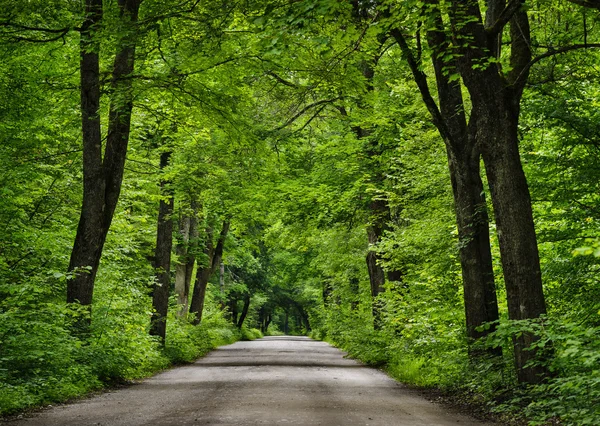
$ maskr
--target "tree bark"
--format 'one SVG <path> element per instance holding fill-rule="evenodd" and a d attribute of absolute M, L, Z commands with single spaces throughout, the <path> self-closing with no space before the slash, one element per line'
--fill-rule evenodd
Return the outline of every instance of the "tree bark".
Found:
<path fill-rule="evenodd" d="M 489 220 L 480 169 L 480 153 L 476 135 L 468 130 L 463 97 L 459 81 L 451 81 L 447 68 L 452 72 L 458 72 L 455 61 L 443 61 L 443 56 L 450 46 L 443 29 L 443 24 L 438 0 L 427 0 L 432 7 L 434 28 L 427 31 L 428 44 L 432 50 L 432 63 L 434 68 L 441 116 L 447 128 L 449 138 L 445 142 L 447 156 L 452 185 L 459 240 L 459 252 L 463 282 L 467 335 L 472 341 L 482 337 L 495 330 L 494 326 L 482 331 L 476 329 L 485 323 L 495 323 L 499 317 L 491 251 L 490 247 Z M 490 8 L 490 12 L 501 8 L 497 5 Z"/>
<path fill-rule="evenodd" d="M 450 10 L 450 16 L 457 40 L 470 40 L 469 47 L 462 50 L 459 61 L 460 71 L 470 96 L 473 107 L 472 121 L 476 137 L 480 144 L 494 209 L 507 295 L 509 319 L 535 319 L 546 312 L 542 284 L 538 250 L 529 191 L 519 155 L 518 125 L 520 100 L 527 77 L 527 65 L 531 56 L 529 49 L 529 24 L 526 12 L 517 10 L 510 20 L 511 30 L 511 72 L 505 77 L 496 66 L 479 66 L 489 62 L 489 48 L 495 44 L 496 34 L 490 34 L 484 27 L 478 2 L 474 0 L 463 2 L 454 1 Z M 524 367 L 535 355 L 535 351 L 527 350 L 536 337 L 529 334 L 524 334 L 514 341 L 515 362 L 519 381 L 527 383 L 539 383 L 547 372 L 541 367 Z"/>
<path fill-rule="evenodd" d="M 96 37 L 96 31 L 102 20 L 102 0 L 86 0 L 86 16 L 82 26 L 80 40 L 80 88 L 83 148 L 83 202 L 77 231 L 68 269 L 71 276 L 67 283 L 67 303 L 79 303 L 85 306 L 91 306 L 94 282 L 106 234 L 104 213 L 105 183 L 102 164 L 102 141 L 99 111 L 100 105 L 100 83 L 99 56 L 100 44 Z M 84 320 L 88 325 L 91 318 Z"/>
<path fill-rule="evenodd" d="M 195 326 L 201 323 L 202 315 L 207 285 L 210 278 L 220 263 L 222 258 L 225 239 L 228 233 L 230 225 L 229 220 L 224 220 L 216 247 L 213 246 L 212 235 L 212 230 L 207 229 L 207 240 L 204 252 L 208 260 L 205 266 L 198 266 L 195 283 L 190 304 L 190 313 L 194 315 L 192 322 Z"/>
<path fill-rule="evenodd" d="M 179 318 L 184 318 L 188 311 L 189 299 L 189 294 L 196 257 L 194 253 L 198 243 L 198 227 L 197 208 L 196 204 L 193 200 L 191 203 L 191 212 L 187 213 L 183 213 L 179 222 L 179 235 L 180 241 L 177 245 L 176 252 L 179 261 L 176 266 L 175 290 L 179 307 L 177 314 Z"/>
<path fill-rule="evenodd" d="M 173 212 L 174 200 L 172 195 L 172 191 L 166 189 L 168 182 L 161 180 L 161 195 L 168 198 L 161 198 L 159 207 L 159 211 L 157 225 L 157 239 L 155 253 L 155 260 L 154 265 L 156 277 L 153 292 L 153 307 L 154 311 L 151 321 L 150 334 L 159 337 L 162 344 L 164 344 L 166 335 L 166 327 L 169 299 L 169 294 L 171 279 L 170 274 L 170 270 L 173 230 L 173 222 L 171 217 Z M 161 170 L 167 167 L 172 152 L 165 152 L 161 154 L 160 165 Z"/>
<path fill-rule="evenodd" d="M 120 192 L 128 143 L 132 108 L 132 86 L 131 79 L 122 79 L 133 72 L 136 37 L 134 27 L 137 20 L 141 0 L 119 0 L 121 18 L 129 24 L 125 27 L 132 31 L 126 36 L 120 39 L 113 66 L 111 88 L 112 89 L 107 141 L 103 159 L 99 111 L 100 99 L 99 66 L 99 43 L 96 38 L 96 29 L 102 18 L 102 0 L 86 0 L 86 17 L 82 27 L 80 44 L 81 94 L 84 184 L 83 203 L 78 227 L 68 269 L 70 277 L 67 282 L 67 302 L 91 307 L 95 279 L 107 234 L 110 227 Z M 84 322 L 89 326 L 90 316 Z"/>
<path fill-rule="evenodd" d="M 245 294 L 243 300 L 244 300 L 244 304 L 239 319 L 237 323 L 237 328 L 241 329 L 246 318 L 249 310 L 250 302 L 250 294 L 246 293 L 248 294 Z"/>
<path fill-rule="evenodd" d="M 383 304 L 379 296 L 379 295 L 385 291 L 384 285 L 385 283 L 385 273 L 379 262 L 378 254 L 370 247 L 374 247 L 379 241 L 383 232 L 383 228 L 377 224 L 367 227 L 368 239 L 370 248 L 367 254 L 366 259 L 368 270 L 370 283 L 372 306 L 373 324 L 375 329 L 378 330 L 382 328 L 382 314 Z M 384 203 L 380 199 L 371 203 Z M 371 211 L 373 212 L 375 208 L 371 207 Z"/>

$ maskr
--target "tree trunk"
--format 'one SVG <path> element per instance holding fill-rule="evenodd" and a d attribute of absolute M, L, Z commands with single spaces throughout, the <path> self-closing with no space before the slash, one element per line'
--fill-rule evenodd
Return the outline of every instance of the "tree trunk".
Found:
<path fill-rule="evenodd" d="M 237 299 L 231 299 L 229 302 L 230 312 L 231 318 L 233 325 L 237 325 L 238 321 L 237 301 Z"/>
<path fill-rule="evenodd" d="M 230 224 L 229 220 L 224 220 L 216 247 L 212 245 L 212 229 L 207 229 L 207 240 L 204 253 L 208 261 L 207 266 L 198 266 L 195 283 L 190 304 L 190 313 L 194 315 L 193 324 L 198 325 L 201 321 L 207 285 L 210 278 L 216 268 L 221 262 L 225 240 L 229 230 Z"/>
<path fill-rule="evenodd" d="M 77 231 L 68 269 L 71 276 L 67 283 L 67 303 L 78 303 L 85 306 L 91 306 L 95 279 L 106 233 L 103 213 L 105 192 L 105 183 L 102 166 L 102 142 L 99 112 L 100 106 L 100 83 L 99 56 L 100 44 L 95 33 L 102 19 L 102 0 L 86 0 L 86 16 L 81 29 L 80 44 L 80 88 L 83 148 L 83 202 Z M 89 325 L 90 317 L 83 321 Z"/>
<path fill-rule="evenodd" d="M 476 328 L 486 323 L 495 323 L 499 318 L 498 307 L 493 270 L 490 242 L 488 218 L 482 183 L 479 171 L 479 155 L 471 155 L 465 152 L 467 158 L 457 158 L 456 153 L 449 150 L 447 152 L 452 183 L 456 217 L 459 239 L 459 252 L 463 282 L 467 335 L 470 339 L 475 340 L 485 336 L 495 329 L 495 325 L 486 330 L 478 331 Z M 492 352 L 498 354 L 497 350 Z"/>
<path fill-rule="evenodd" d="M 194 315 L 192 320 L 192 324 L 197 325 L 201 323 L 207 287 L 209 279 L 210 279 L 211 271 L 209 267 L 202 267 L 198 266 L 196 274 L 196 278 L 193 290 L 190 306 L 190 313 Z"/>
<path fill-rule="evenodd" d="M 194 252 L 198 244 L 198 227 L 197 208 L 196 203 L 192 200 L 191 207 L 191 212 L 182 214 L 179 224 L 179 230 L 180 242 L 177 246 L 176 251 L 179 261 L 176 266 L 175 290 L 179 307 L 177 314 L 179 318 L 184 318 L 188 311 L 189 295 L 194 265 L 196 260 Z"/>
<path fill-rule="evenodd" d="M 241 329 L 246 318 L 249 310 L 250 302 L 250 294 L 245 294 L 244 297 L 244 304 L 237 325 L 238 328 Z"/>
<path fill-rule="evenodd" d="M 506 288 L 509 318 L 517 320 L 536 318 L 546 313 L 546 308 L 542 284 L 538 250 L 529 191 L 521 163 L 518 149 L 517 122 L 516 117 L 504 114 L 496 109 L 493 114 L 481 119 L 478 126 L 481 135 L 487 141 L 483 154 L 496 220 L 496 224 Z M 537 338 L 530 334 L 524 334 L 515 340 L 515 360 L 519 381 L 527 383 L 539 383 L 547 372 L 541 367 L 524 367 L 535 355 L 535 351 L 527 350 Z"/>
<path fill-rule="evenodd" d="M 350 306 L 352 311 L 356 311 L 358 309 L 359 303 L 359 279 L 355 277 L 351 277 L 349 281 L 350 290 L 351 298 Z"/>
<path fill-rule="evenodd" d="M 480 144 L 493 204 L 506 288 L 509 318 L 518 320 L 536 318 L 546 312 L 542 284 L 538 250 L 529 191 L 519 155 L 518 125 L 520 102 L 525 83 L 528 77 L 528 64 L 531 57 L 528 16 L 525 11 L 517 10 L 511 19 L 511 50 L 510 57 L 511 71 L 506 75 L 501 74 L 499 67 L 492 65 L 481 67 L 480 64 L 489 62 L 489 52 L 496 45 L 497 35 L 484 28 L 478 2 L 474 0 L 463 2 L 453 1 L 450 13 L 456 38 L 469 40 L 469 46 L 462 51 L 459 59 L 460 71 L 471 98 L 473 112 L 470 125 L 474 126 L 476 138 Z M 519 382 L 539 383 L 547 372 L 541 367 L 525 367 L 526 363 L 535 357 L 535 351 L 527 350 L 536 337 L 527 333 L 514 340 L 515 361 Z"/>
<path fill-rule="evenodd" d="M 390 31 L 400 46 L 412 72 L 423 99 L 445 143 L 453 192 L 454 205 L 459 237 L 459 252 L 463 282 L 467 335 L 472 341 L 489 334 L 495 327 L 479 332 L 475 329 L 487 322 L 496 322 L 498 318 L 498 309 L 490 245 L 487 208 L 484 196 L 479 163 L 480 154 L 476 135 L 468 129 L 460 83 L 456 81 L 450 81 L 450 73 L 456 70 L 455 61 L 446 61 L 442 59 L 450 46 L 445 34 L 442 30 L 443 26 L 438 0 L 427 0 L 433 24 L 427 33 L 427 40 L 432 52 L 432 62 L 434 67 L 439 103 L 439 110 L 429 90 L 427 79 L 408 46 L 401 32 L 395 28 Z M 497 354 L 498 350 L 491 350 L 492 354 Z"/>
<path fill-rule="evenodd" d="M 457 72 L 456 64 L 453 60 L 449 62 L 442 59 L 444 52 L 448 50 L 449 43 L 442 29 L 443 23 L 439 6 L 439 0 L 428 0 L 429 5 L 436 6 L 430 10 L 434 15 L 435 29 L 427 31 L 427 40 L 433 52 L 431 57 L 435 72 L 441 116 L 447 128 L 448 137 L 445 143 L 452 185 L 459 240 L 459 252 L 463 282 L 467 335 L 472 341 L 485 336 L 494 330 L 496 326 L 480 331 L 475 330 L 485 323 L 495 323 L 499 317 L 491 251 L 490 247 L 489 220 L 480 171 L 480 154 L 476 135 L 468 130 L 460 82 L 451 80 L 448 71 Z M 497 349 L 491 352 L 497 354 Z"/>
<path fill-rule="evenodd" d="M 167 199 L 162 198 L 160 202 L 157 227 L 157 240 L 155 252 L 155 261 L 154 265 L 156 275 L 153 293 L 153 307 L 154 311 L 151 322 L 150 334 L 159 337 L 164 345 L 166 334 L 166 325 L 168 309 L 170 284 L 171 280 L 170 275 L 170 269 L 173 229 L 173 223 L 171 217 L 173 212 L 174 200 L 171 191 L 165 190 L 165 186 L 169 183 L 161 179 L 161 195 L 167 196 Z M 172 152 L 165 152 L 161 154 L 160 165 L 161 171 L 167 166 Z"/>
<path fill-rule="evenodd" d="M 132 32 L 119 40 L 119 47 L 114 60 L 111 87 L 112 91 L 106 147 L 103 160 L 99 111 L 100 99 L 99 68 L 99 44 L 96 38 L 95 31 L 102 18 L 102 0 L 86 0 L 86 17 L 82 28 L 80 45 L 81 91 L 84 185 L 83 204 L 76 236 L 68 268 L 71 277 L 67 282 L 67 303 L 78 303 L 85 306 L 91 306 L 95 279 L 107 234 L 110 227 L 120 192 L 128 143 L 132 108 L 132 80 L 123 78 L 133 72 L 136 39 L 134 25 L 137 20 L 141 0 L 120 0 L 119 5 L 122 19 L 129 24 L 125 26 Z M 89 326 L 89 316 L 84 322 Z"/>
<path fill-rule="evenodd" d="M 177 296 L 177 301 L 179 308 L 176 315 L 181 318 L 185 316 L 187 312 L 188 302 L 189 287 L 187 279 L 187 273 L 189 260 L 188 255 L 188 250 L 190 235 L 190 227 L 191 217 L 185 214 L 180 217 L 178 234 L 180 240 L 177 245 L 175 250 L 178 261 L 176 265 L 175 282 L 175 292 Z"/>

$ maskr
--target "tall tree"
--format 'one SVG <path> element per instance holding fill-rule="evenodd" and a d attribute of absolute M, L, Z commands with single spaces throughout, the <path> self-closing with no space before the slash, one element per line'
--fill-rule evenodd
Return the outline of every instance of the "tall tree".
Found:
<path fill-rule="evenodd" d="M 196 200 L 192 199 L 189 209 L 182 208 L 180 214 L 178 234 L 178 242 L 176 248 L 176 252 L 178 260 L 176 265 L 175 286 L 175 291 L 180 308 L 178 311 L 178 316 L 183 317 L 187 315 L 189 302 L 189 294 L 196 257 L 195 252 L 197 248 L 199 235 L 198 230 L 198 209 Z"/>
<path fill-rule="evenodd" d="M 82 210 L 68 269 L 70 276 L 67 283 L 67 302 L 91 306 L 95 279 L 103 249 L 120 193 L 129 137 L 133 104 L 132 79 L 128 78 L 134 69 L 135 50 L 137 38 L 137 22 L 141 0 L 119 0 L 118 4 L 120 16 L 124 29 L 118 35 L 117 51 L 114 59 L 111 83 L 111 98 L 106 146 L 103 154 L 100 121 L 100 97 L 99 36 L 102 19 L 102 0 L 86 0 L 86 17 L 82 26 L 80 46 L 81 58 L 81 105 L 82 117 L 84 188 Z"/>
<path fill-rule="evenodd" d="M 445 59 L 445 54 L 451 45 L 443 29 L 443 23 L 437 0 L 428 0 L 429 22 L 427 33 L 427 41 L 431 50 L 431 58 L 436 80 L 439 107 L 431 94 L 426 77 L 416 56 L 414 55 L 400 29 L 392 28 L 390 32 L 398 43 L 408 63 L 421 94 L 445 143 L 452 186 L 459 241 L 459 249 L 463 282 L 467 333 L 469 338 L 477 339 L 493 331 L 494 327 L 478 330 L 484 323 L 493 323 L 499 318 L 490 244 L 489 223 L 487 209 L 480 172 L 480 153 L 476 135 L 468 128 L 460 82 L 452 78 L 451 72 L 456 70 L 455 58 Z"/>
<path fill-rule="evenodd" d="M 510 319 L 538 318 L 545 310 L 538 251 L 529 193 L 518 150 L 518 121 L 520 101 L 527 78 L 531 56 L 529 20 L 519 1 L 510 2 L 506 7 L 502 1 L 488 1 L 487 22 L 492 24 L 486 27 L 477 1 L 470 0 L 465 2 L 449 1 L 448 15 L 451 28 L 445 30 L 439 1 L 429 1 L 423 12 L 429 26 L 428 39 L 431 44 L 442 113 L 429 93 L 427 80 L 399 27 L 391 30 L 409 63 L 421 92 L 436 125 L 449 146 L 450 168 L 463 171 L 453 179 L 453 186 L 457 188 L 467 184 L 466 200 L 477 203 L 462 213 L 473 214 L 477 221 L 467 217 L 467 224 L 485 223 L 485 216 L 481 216 L 482 197 L 475 192 L 481 187 L 477 177 L 480 152 L 484 160 L 494 208 L 507 294 Z M 515 340 L 515 361 L 520 382 L 537 383 L 544 375 L 543 369 L 526 365 L 534 355 L 534 351 L 528 350 L 535 339 L 532 335 L 524 334 Z M 510 22 L 510 71 L 505 73 L 498 63 L 499 37 Z M 446 66 L 455 64 L 468 91 L 471 107 L 469 123 L 465 124 L 460 86 L 454 77 L 449 77 Z M 483 306 L 490 306 L 492 292 L 484 290 L 478 294 Z M 446 33 L 451 34 L 453 45 L 459 46 L 456 53 L 445 38 Z M 488 263 L 488 254 L 473 258 L 481 262 Z M 489 274 L 485 269 L 480 277 L 489 282 Z M 480 227 L 475 234 L 485 237 L 486 231 Z M 451 143 L 463 134 L 462 143 Z M 448 63 L 441 60 L 446 56 L 452 58 Z M 475 241 L 474 247 L 484 245 Z"/>
<path fill-rule="evenodd" d="M 170 270 L 173 233 L 173 223 L 172 216 L 174 204 L 174 198 L 171 189 L 168 189 L 169 182 L 162 178 L 160 183 L 161 191 L 161 196 L 157 224 L 157 235 L 154 261 L 155 275 L 155 284 L 153 290 L 153 301 L 152 305 L 154 310 L 151 321 L 150 334 L 158 336 L 164 345 L 166 335 L 166 325 L 169 301 L 169 296 L 171 281 L 171 275 Z M 168 166 L 171 155 L 171 151 L 166 151 L 161 154 L 160 161 L 160 168 L 162 172 Z"/>

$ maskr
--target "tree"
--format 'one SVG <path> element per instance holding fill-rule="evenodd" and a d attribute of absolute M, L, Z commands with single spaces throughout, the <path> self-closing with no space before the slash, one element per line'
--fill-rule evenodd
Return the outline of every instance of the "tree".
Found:
<path fill-rule="evenodd" d="M 82 26 L 80 46 L 81 58 L 81 104 L 83 145 L 84 193 L 80 219 L 68 269 L 70 275 L 67 285 L 67 302 L 91 307 L 94 283 L 103 249 L 120 193 L 129 137 L 133 105 L 132 80 L 128 78 L 134 69 L 137 30 L 135 26 L 138 16 L 141 0 L 120 0 L 118 6 L 124 29 L 118 36 L 118 45 L 113 65 L 111 84 L 111 99 L 106 146 L 103 153 L 100 123 L 100 65 L 99 56 L 100 44 L 99 35 L 102 22 L 102 0 L 86 0 L 86 16 Z M 82 324 L 89 324 L 90 318 L 86 317 Z"/>
<path fill-rule="evenodd" d="M 161 189 L 161 196 L 157 224 L 157 233 L 156 246 L 154 260 L 154 266 L 156 275 L 155 284 L 153 290 L 153 301 L 152 305 L 154 310 L 151 321 L 150 334 L 158 336 L 164 345 L 166 334 L 166 327 L 171 281 L 171 257 L 173 233 L 173 221 L 172 216 L 174 204 L 174 199 L 171 191 L 166 188 L 169 183 L 162 178 L 160 185 Z M 161 170 L 163 170 L 168 166 L 169 160 L 172 154 L 170 151 L 166 151 L 161 154 L 160 163 Z"/>
<path fill-rule="evenodd" d="M 225 240 L 229 231 L 230 221 L 231 220 L 227 219 L 223 221 L 216 245 L 213 240 L 213 229 L 209 224 L 206 230 L 206 238 L 204 250 L 204 258 L 202 262 L 198 264 L 194 286 L 190 304 L 190 313 L 194 316 L 191 322 L 197 326 L 201 322 L 207 286 L 210 278 L 220 264 L 222 259 Z"/>

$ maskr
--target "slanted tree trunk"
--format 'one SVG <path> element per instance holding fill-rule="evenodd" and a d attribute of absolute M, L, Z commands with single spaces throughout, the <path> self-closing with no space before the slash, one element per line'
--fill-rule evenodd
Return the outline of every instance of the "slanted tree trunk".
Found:
<path fill-rule="evenodd" d="M 237 328 L 241 329 L 246 318 L 248 313 L 251 299 L 249 293 L 245 293 L 243 298 L 244 302 L 241 314 L 237 323 Z"/>
<path fill-rule="evenodd" d="M 193 324 L 197 326 L 201 322 L 207 285 L 210 278 L 221 261 L 223 253 L 223 249 L 226 237 L 229 230 L 230 224 L 229 220 L 224 220 L 216 247 L 213 246 L 212 235 L 212 230 L 207 229 L 207 240 L 204 252 L 207 259 L 207 264 L 202 266 L 198 265 L 195 283 L 190 304 L 190 313 L 194 315 Z"/>
<path fill-rule="evenodd" d="M 434 25 L 427 33 L 428 42 L 432 50 L 432 62 L 434 66 L 440 107 L 438 107 L 429 90 L 427 79 L 400 30 L 395 28 L 391 29 L 390 33 L 398 43 L 407 61 L 425 103 L 445 143 L 452 186 L 459 241 L 459 251 L 463 282 L 467 335 L 473 341 L 493 331 L 493 327 L 482 331 L 477 331 L 478 327 L 485 323 L 498 321 L 498 309 L 490 246 L 487 210 L 480 173 L 479 162 L 480 155 L 476 137 L 468 129 L 460 84 L 456 81 L 452 82 L 448 73 L 455 65 L 453 61 L 444 61 L 442 54 L 450 46 L 442 29 L 443 25 L 438 0 L 429 0 L 431 17 Z"/>
<path fill-rule="evenodd" d="M 153 307 L 154 311 L 151 321 L 150 334 L 159 337 L 164 345 L 166 334 L 166 327 L 169 299 L 169 293 L 171 280 L 170 271 L 173 229 L 173 222 L 171 217 L 173 212 L 174 200 L 172 195 L 172 191 L 166 189 L 168 182 L 161 180 L 161 194 L 163 197 L 160 201 L 157 225 L 157 238 L 154 261 L 154 265 L 156 277 L 153 292 Z M 172 152 L 165 152 L 161 154 L 160 165 L 161 170 L 167 167 Z"/>
<path fill-rule="evenodd" d="M 434 67 L 441 115 L 448 133 L 445 143 L 453 191 L 454 203 L 459 239 L 459 250 L 463 282 L 467 335 L 473 342 L 495 330 L 495 325 L 482 331 L 476 329 L 485 323 L 495 323 L 499 318 L 498 307 L 490 245 L 489 220 L 480 169 L 480 154 L 476 133 L 468 130 L 463 97 L 459 81 L 450 81 L 449 66 L 452 72 L 458 72 L 455 61 L 443 61 L 443 53 L 449 49 L 449 41 L 442 30 L 443 24 L 438 0 L 428 0 L 429 5 L 435 6 L 429 10 L 433 15 L 435 27 L 427 31 L 427 39 L 432 52 L 432 62 Z M 498 354 L 497 350 L 491 352 Z"/>
<path fill-rule="evenodd" d="M 84 185 L 82 210 L 68 269 L 70 276 L 67 282 L 67 302 L 91 307 L 94 284 L 103 248 L 120 193 L 129 136 L 132 107 L 132 80 L 123 78 L 133 73 L 136 38 L 136 24 L 141 0 L 119 0 L 120 14 L 128 33 L 119 38 L 117 51 L 113 65 L 107 141 L 103 159 L 99 111 L 100 101 L 99 62 L 99 44 L 96 32 L 102 19 L 102 0 L 86 0 L 86 17 L 82 26 L 80 43 L 81 95 Z M 88 325 L 91 318 L 87 318 L 84 322 Z"/>

